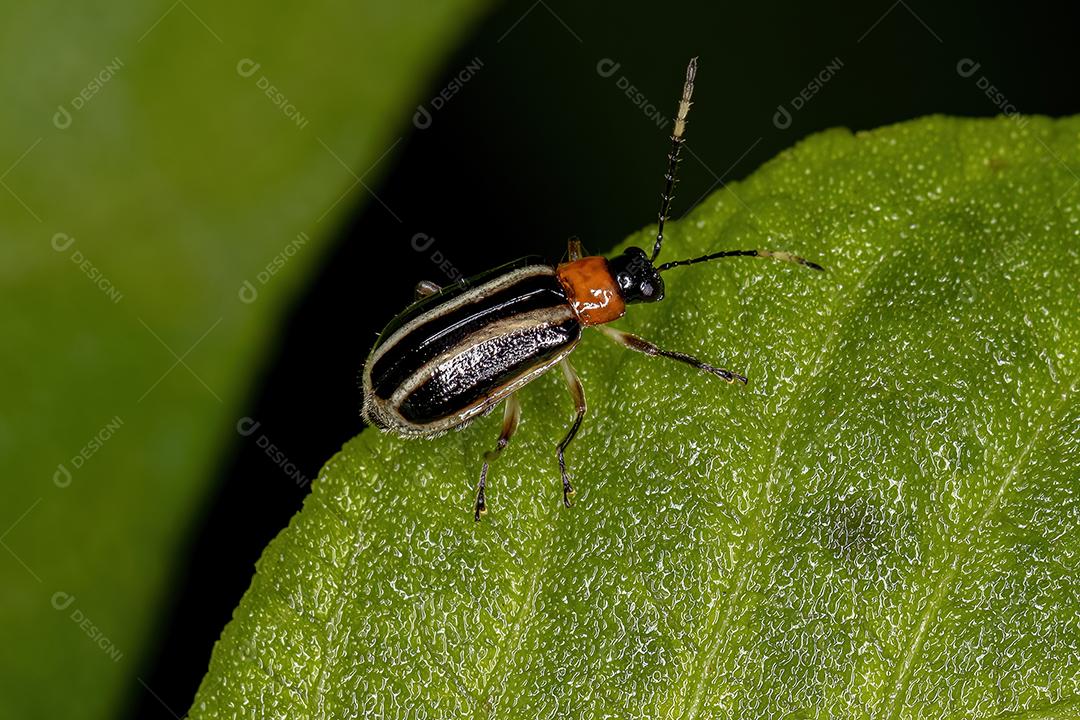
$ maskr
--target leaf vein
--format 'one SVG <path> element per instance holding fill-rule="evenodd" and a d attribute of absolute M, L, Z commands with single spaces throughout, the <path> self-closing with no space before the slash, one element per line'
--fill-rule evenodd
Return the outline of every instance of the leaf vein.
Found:
<path fill-rule="evenodd" d="M 989 521 L 1000 505 L 1000 501 L 1008 490 L 1020 469 L 1025 464 L 1037 442 L 1046 435 L 1046 431 L 1053 425 L 1055 413 L 1063 406 L 1073 389 L 1069 387 L 1046 413 L 1041 423 L 1034 430 L 1031 438 L 1017 458 L 992 497 L 987 502 L 978 520 L 966 534 L 958 554 L 953 559 L 941 580 L 937 583 L 934 591 L 920 617 L 919 624 L 894 678 L 890 719 L 895 720 L 903 709 L 902 700 L 906 694 L 910 683 L 914 663 L 917 658 L 930 626 L 934 621 L 959 571 L 960 566 L 969 558 L 983 526 Z"/>

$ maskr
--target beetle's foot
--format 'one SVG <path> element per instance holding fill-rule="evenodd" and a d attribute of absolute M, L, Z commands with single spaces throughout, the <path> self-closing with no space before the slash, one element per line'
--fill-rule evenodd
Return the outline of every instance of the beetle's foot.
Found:
<path fill-rule="evenodd" d="M 747 378 L 739 373 L 735 373 L 724 368 L 703 364 L 702 369 L 723 379 L 732 385 L 737 381 L 745 385 L 748 384 Z"/>
<path fill-rule="evenodd" d="M 478 484 L 475 505 L 474 518 L 477 523 L 486 512 L 486 479 L 488 468 L 488 462 L 484 462 L 481 472 L 480 480 Z"/>
<path fill-rule="evenodd" d="M 563 499 L 564 506 L 568 508 L 573 507 L 570 498 L 576 494 L 576 490 L 571 486 L 568 476 L 564 475 L 563 480 L 563 488 L 564 492 Z"/>

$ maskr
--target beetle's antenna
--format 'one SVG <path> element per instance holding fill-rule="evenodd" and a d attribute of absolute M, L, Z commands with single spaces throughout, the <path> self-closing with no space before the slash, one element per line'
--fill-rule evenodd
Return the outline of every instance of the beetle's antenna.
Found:
<path fill-rule="evenodd" d="M 776 260 L 794 263 L 805 266 L 818 271 L 824 271 L 823 266 L 788 252 L 782 251 L 758 250 L 736 250 L 732 251 L 723 251 L 692 259 L 668 262 L 657 267 L 658 273 L 675 267 L 695 264 L 722 258 L 739 256 L 771 258 Z"/>
<path fill-rule="evenodd" d="M 697 66 L 697 57 L 693 57 L 688 64 L 682 96 L 678 105 L 674 127 L 671 137 L 672 145 L 668 155 L 668 163 L 665 175 L 665 187 L 661 197 L 661 203 L 658 219 L 658 227 L 657 236 L 650 261 L 654 262 L 659 255 L 662 246 L 664 225 L 669 213 L 674 190 L 676 183 L 676 177 L 679 155 L 684 139 L 688 113 L 692 104 L 691 100 L 693 92 Z"/>

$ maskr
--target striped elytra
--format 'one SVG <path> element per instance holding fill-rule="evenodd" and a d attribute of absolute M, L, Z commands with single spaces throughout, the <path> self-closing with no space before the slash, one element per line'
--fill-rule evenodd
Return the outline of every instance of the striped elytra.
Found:
<path fill-rule="evenodd" d="M 553 267 L 527 258 L 477 277 L 461 281 L 413 304 L 391 322 L 379 338 L 366 363 L 363 377 L 364 415 L 369 422 L 404 435 L 431 436 L 453 429 L 490 410 L 508 395 L 565 357 L 580 339 L 581 326 Z"/>

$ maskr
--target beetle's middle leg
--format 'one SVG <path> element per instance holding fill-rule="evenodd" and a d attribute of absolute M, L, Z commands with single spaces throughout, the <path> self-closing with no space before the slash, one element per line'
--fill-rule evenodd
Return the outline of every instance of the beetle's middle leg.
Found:
<path fill-rule="evenodd" d="M 617 330 L 609 327 L 597 326 L 608 338 L 621 345 L 630 349 L 652 356 L 669 358 L 692 366 L 698 369 L 715 375 L 731 383 L 738 381 L 747 384 L 747 377 L 720 367 L 713 366 L 685 353 L 663 350 L 654 344 L 635 335 Z"/>
<path fill-rule="evenodd" d="M 569 498 L 575 493 L 570 481 L 566 466 L 564 455 L 566 449 L 577 434 L 587 409 L 586 399 L 583 387 L 575 371 L 565 357 L 560 363 L 569 391 L 575 403 L 576 414 L 572 426 L 557 448 L 557 456 L 563 483 L 563 500 L 566 507 L 571 507 Z"/>
<path fill-rule="evenodd" d="M 476 521 L 480 520 L 482 514 L 486 513 L 486 479 L 490 463 L 494 461 L 506 447 L 517 428 L 519 424 L 521 411 L 520 404 L 515 394 L 510 394 L 505 403 L 502 430 L 495 449 L 485 453 L 477 491 L 474 517 Z"/>

